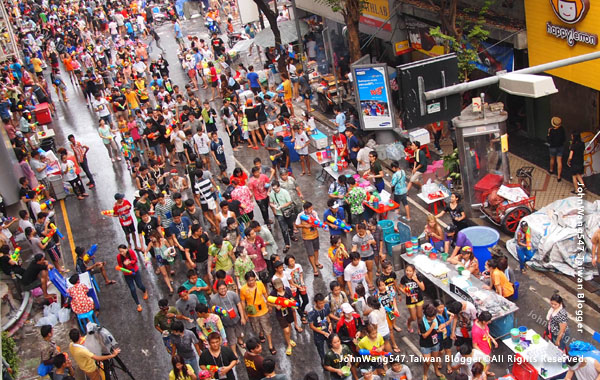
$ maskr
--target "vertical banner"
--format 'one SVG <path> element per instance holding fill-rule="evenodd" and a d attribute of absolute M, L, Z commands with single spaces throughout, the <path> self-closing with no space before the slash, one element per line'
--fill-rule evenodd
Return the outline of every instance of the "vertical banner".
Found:
<path fill-rule="evenodd" d="M 352 65 L 352 76 L 354 80 L 356 103 L 358 105 L 362 129 L 365 130 L 377 130 L 392 129 L 395 125 L 395 121 L 391 99 L 390 87 L 386 64 L 374 64 L 370 65 Z"/>

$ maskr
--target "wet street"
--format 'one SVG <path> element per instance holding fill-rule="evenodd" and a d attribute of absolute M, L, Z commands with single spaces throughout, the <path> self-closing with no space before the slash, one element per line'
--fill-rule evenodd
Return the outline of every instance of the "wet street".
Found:
<path fill-rule="evenodd" d="M 125 194 L 131 203 L 136 189 L 124 160 L 112 163 L 97 133 L 97 119 L 92 110 L 87 108 L 82 91 L 68 83 L 69 103 L 59 102 L 54 94 L 57 113 L 53 124 L 56 134 L 57 147 L 66 146 L 66 137 L 71 133 L 82 143 L 89 146 L 88 161 L 97 185 L 95 189 L 88 189 L 89 197 L 80 201 L 73 196 L 69 197 L 56 208 L 60 230 L 64 233 L 71 229 L 74 245 L 88 248 L 93 244 L 98 244 L 97 258 L 107 262 L 109 277 L 118 283 L 107 287 L 101 282 L 99 321 L 113 333 L 122 348 L 121 357 L 137 379 L 166 379 L 171 368 L 170 355 L 166 352 L 160 335 L 153 327 L 153 316 L 158 310 L 157 300 L 167 297 L 174 306 L 177 296 L 168 296 L 168 290 L 162 279 L 151 270 L 141 269 L 143 281 L 149 291 L 150 299 L 142 302 L 143 311 L 138 313 L 122 276 L 113 269 L 116 264 L 117 245 L 127 243 L 117 219 L 102 216 L 100 211 L 112 208 L 114 201 L 113 195 L 118 192 Z M 324 379 L 310 329 L 305 324 L 303 333 L 292 332 L 292 338 L 297 344 L 292 356 L 286 356 L 282 332 L 273 316 L 274 347 L 277 351 L 278 373 L 287 373 L 290 380 L 302 379 L 308 371 L 315 370 Z M 548 306 L 548 300 L 556 286 L 542 274 L 532 272 L 528 277 L 520 276 L 520 297 L 517 303 L 521 309 L 516 313 L 517 325 L 525 324 L 541 333 Z M 329 282 L 335 279 L 327 256 L 329 233 L 320 230 L 320 261 L 324 266 L 319 277 L 314 278 L 302 245 L 297 243 L 290 249 L 304 269 L 310 299 L 316 292 L 329 293 Z M 312 176 L 296 176 L 306 199 L 314 203 L 316 211 L 321 215 L 326 208 L 328 180 L 324 183 L 314 180 L 320 169 L 312 161 Z M 180 66 L 176 54 L 177 46 L 173 37 L 172 24 L 158 28 L 161 45 L 165 48 L 172 80 L 182 88 L 188 81 Z M 227 137 L 219 123 L 220 135 L 226 146 L 229 174 L 237 165 L 249 170 L 255 157 L 260 157 L 264 165 L 270 163 L 265 149 L 257 151 L 246 148 L 234 153 L 229 145 Z M 418 355 L 418 335 L 406 333 L 403 322 L 403 332 L 395 334 L 415 379 L 420 379 L 423 374 L 422 367 L 411 355 Z M 184 35 L 194 34 L 208 41 L 208 36 L 200 18 L 182 22 Z M 412 220 L 410 224 L 414 236 L 421 234 L 426 218 L 424 209 L 411 205 Z M 185 281 L 186 268 L 181 261 L 176 261 L 175 288 Z M 70 245 L 65 238 L 63 245 L 63 252 L 66 266 L 73 270 Z M 572 336 L 588 340 L 592 337 L 587 329 L 583 334 L 578 333 L 575 323 L 570 321 Z M 510 363 L 492 363 L 492 370 L 501 377 Z M 595 312 L 589 312 L 584 322 L 591 330 L 598 329 L 600 323 L 588 316 Z M 236 368 L 237 379 L 247 379 L 243 361 Z M 575 303 L 574 296 L 564 294 L 571 316 Z M 252 55 L 243 54 L 241 58 L 246 63 L 258 60 L 255 49 Z M 279 227 L 274 226 L 274 235 L 282 249 L 283 244 Z M 501 344 L 494 353 L 509 355 L 508 349 Z M 403 304 L 399 306 L 402 321 L 406 321 L 407 311 Z M 201 90 L 201 99 L 210 98 L 210 91 Z M 300 163 L 294 163 L 294 173 L 300 173 Z M 159 49 L 154 48 L 150 58 L 158 57 Z M 222 105 L 217 101 L 211 105 L 218 111 Z M 263 347 L 263 356 L 269 356 L 266 343 Z M 511 267 L 518 268 L 516 262 L 510 258 Z M 412 189 L 411 198 L 416 199 L 416 192 Z M 322 130 L 327 132 L 327 127 L 317 125 Z M 446 215 L 442 220 L 449 222 Z"/>

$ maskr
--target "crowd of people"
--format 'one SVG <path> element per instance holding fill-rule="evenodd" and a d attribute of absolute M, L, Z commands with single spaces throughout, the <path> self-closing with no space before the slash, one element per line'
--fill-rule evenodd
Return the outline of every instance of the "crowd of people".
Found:
<path fill-rule="evenodd" d="M 56 301 L 47 289 L 49 270 L 55 268 L 70 281 L 70 307 L 75 314 L 93 313 L 96 307 L 79 275 L 85 272 L 101 275 L 107 287 L 116 283 L 106 272 L 107 263 L 94 258 L 85 247 L 76 247 L 76 274 L 65 268 L 51 204 L 39 199 L 50 199 L 49 168 L 55 168 L 82 202 L 96 185 L 88 163 L 88 145 L 103 145 L 112 162 L 126 164 L 136 189 L 133 199 L 120 192 L 114 194 L 114 206 L 104 214 L 117 218 L 127 242 L 118 246 L 114 260 L 130 291 L 137 312 L 151 296 L 143 281 L 142 270 L 153 271 L 162 278 L 168 297 L 153 300 L 159 306 L 153 322 L 173 365 L 169 380 L 236 379 L 234 368 L 245 368 L 249 379 L 290 379 L 277 368 L 273 328 L 283 331 L 285 355 L 294 356 L 295 336 L 309 330 L 322 366 L 332 379 L 412 379 L 411 364 L 382 360 L 384 353 L 402 354 L 399 332 L 418 333 L 425 380 L 430 366 L 441 379 L 457 371 L 456 380 L 487 379 L 491 352 L 498 345 L 489 333 L 490 313 L 477 311 L 472 303 L 425 299 L 425 279 L 411 264 L 398 277 L 384 249 L 383 231 L 364 202 L 368 193 L 351 177 L 340 176 L 328 189 L 327 208 L 320 213 L 300 189 L 290 163 L 290 148 L 274 132 L 279 125 L 291 126 L 291 140 L 300 158 L 302 176 L 312 176 L 308 155 L 311 89 L 301 68 L 291 53 L 285 72 L 278 72 L 276 58 L 287 49 L 267 49 L 263 69 L 234 62 L 218 30 L 207 41 L 193 35 L 184 37 L 180 19 L 174 16 L 172 29 L 178 48 L 179 67 L 168 62 L 153 22 L 153 5 L 135 1 L 128 3 L 86 1 L 66 3 L 22 1 L 9 6 L 22 54 L 1 67 L 0 116 L 24 175 L 19 181 L 19 195 L 26 208 L 2 225 L 1 263 L 3 272 L 17 276 L 25 287 L 41 286 L 43 296 L 51 302 Z M 498 255 L 486 263 L 486 271 L 481 273 L 470 242 L 460 230 L 467 225 L 459 194 L 453 194 L 447 207 L 436 216 L 430 215 L 424 228 L 425 239 L 448 254 L 450 263 L 459 263 L 503 297 L 513 297 L 515 279 L 505 256 Z M 54 116 L 57 102 L 69 103 L 66 93 L 69 86 L 96 116 L 98 140 L 82 142 L 74 135 L 52 155 L 42 149 L 32 113 L 37 104 L 48 103 Z M 53 340 L 52 326 L 42 326 L 42 364 L 54 380 L 73 376 L 71 360 L 92 380 L 103 378 L 97 363 L 119 355 L 119 349 L 106 356 L 95 356 L 83 346 L 79 329 L 70 331 L 70 355 L 60 352 Z M 336 108 L 334 143 L 338 156 L 348 161 L 380 192 L 385 187 L 383 167 L 377 153 L 356 137 L 356 127 Z M 408 175 L 398 162 L 391 163 L 393 199 L 404 207 L 397 216 L 411 222 L 407 193 L 427 169 L 427 159 L 417 159 Z M 553 295 L 548 316 L 548 337 L 563 350 L 568 339 L 567 315 L 561 296 Z M 272 161 L 265 165 L 257 156 L 249 172 L 230 165 L 220 133 L 227 134 L 232 149 L 265 149 Z M 321 275 L 320 249 L 326 241 L 335 279 L 328 288 L 309 297 L 305 277 Z M 203 15 L 233 31 L 231 12 L 236 2 L 215 1 L 201 5 Z M 23 268 L 19 259 L 11 255 L 19 245 L 7 230 L 16 221 L 32 248 L 32 261 Z M 293 243 L 301 241 L 311 267 L 302 267 L 291 251 Z M 172 70 L 182 70 L 190 81 L 181 87 L 170 78 Z M 453 223 L 444 230 L 436 219 L 448 212 Z M 524 233 L 519 245 L 524 247 L 522 271 L 527 260 L 527 240 Z M 305 101 L 306 111 L 295 110 L 293 100 Z M 275 236 L 275 219 L 284 244 L 280 247 Z M 151 51 L 153 42 L 163 52 L 155 59 Z M 282 20 L 290 18 L 285 6 L 278 17 Z M 254 27 L 248 24 L 243 32 L 253 37 Z M 185 273 L 186 281 L 177 283 L 177 274 Z M 200 89 L 210 88 L 210 98 L 201 94 Z M 401 321 L 402 303 L 409 318 Z M 416 141 L 415 156 L 424 155 Z M 318 379 L 312 371 L 304 379 Z M 263 356 L 264 343 L 271 356 Z M 341 225 L 352 225 L 351 233 Z"/>

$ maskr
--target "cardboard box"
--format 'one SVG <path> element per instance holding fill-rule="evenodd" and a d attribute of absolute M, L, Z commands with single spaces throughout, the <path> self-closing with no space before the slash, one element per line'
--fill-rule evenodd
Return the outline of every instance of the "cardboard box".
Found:
<path fill-rule="evenodd" d="M 423 128 L 418 128 L 420 129 L 416 129 L 409 132 L 409 137 L 410 141 L 419 141 L 421 145 L 422 146 L 427 144 L 431 142 L 429 132 L 428 130 Z"/>

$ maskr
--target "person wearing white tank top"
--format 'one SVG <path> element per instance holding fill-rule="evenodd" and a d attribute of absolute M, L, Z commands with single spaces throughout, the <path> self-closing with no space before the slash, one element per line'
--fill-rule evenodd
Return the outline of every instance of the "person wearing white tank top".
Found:
<path fill-rule="evenodd" d="M 219 223 L 219 226 L 220 230 L 226 230 L 227 226 L 227 219 L 231 217 L 235 218 L 236 217 L 234 212 L 230 211 L 229 210 L 228 205 L 222 204 L 219 206 L 221 207 L 221 211 L 217 214 L 217 218 Z"/>
<path fill-rule="evenodd" d="M 569 365 L 569 370 L 565 376 L 565 380 L 572 380 L 574 374 L 577 380 L 594 380 L 600 377 L 600 362 L 593 358 L 589 357 L 585 357 L 582 359 L 575 357 L 570 356 L 567 360 L 567 364 Z"/>

